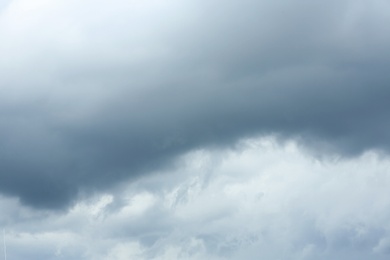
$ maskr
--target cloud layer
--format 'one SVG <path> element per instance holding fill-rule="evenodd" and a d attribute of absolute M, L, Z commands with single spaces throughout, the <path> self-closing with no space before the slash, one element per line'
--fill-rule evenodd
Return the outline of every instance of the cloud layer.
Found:
<path fill-rule="evenodd" d="M 389 82 L 390 46 L 390 3 L 384 0 L 294 1 L 232 0 L 146 0 L 142 1 L 6 0 L 0 3 L 0 224 L 4 229 L 9 259 L 267 259 L 343 259 L 388 259 L 390 251 L 390 167 Z"/>
<path fill-rule="evenodd" d="M 118 0 L 108 3 L 92 1 L 40 1 L 12 0 L 0 5 L 0 67 L 2 76 L 0 82 L 0 190 L 4 194 L 18 197 L 24 203 L 34 207 L 59 208 L 70 205 L 80 193 L 105 189 L 127 178 L 135 179 L 146 172 L 167 165 L 177 156 L 189 150 L 212 145 L 230 145 L 240 138 L 261 134 L 278 134 L 284 138 L 300 138 L 304 142 L 317 148 L 326 146 L 341 153 L 354 154 L 373 148 L 388 150 L 389 134 L 388 114 L 390 93 L 389 88 L 389 28 L 382 25 L 390 23 L 389 2 L 381 0 L 368 1 L 330 1 L 323 3 L 302 0 L 269 2 L 248 0 L 237 1 L 122 1 Z"/>
<path fill-rule="evenodd" d="M 123 183 L 121 187 L 109 193 L 101 194 L 80 201 L 65 213 L 33 210 L 19 205 L 16 200 L 2 198 L 0 202 L 3 213 L 0 222 L 6 225 L 6 240 L 9 258 L 16 259 L 127 259 L 313 259 L 387 259 L 390 247 L 389 204 L 390 160 L 372 152 L 368 152 L 358 157 L 347 159 L 335 157 L 322 160 L 312 156 L 295 142 L 280 145 L 272 137 L 242 141 L 236 149 L 198 150 L 184 155 L 176 162 L 178 167 L 175 171 L 165 171 L 144 177 L 136 182 Z"/>

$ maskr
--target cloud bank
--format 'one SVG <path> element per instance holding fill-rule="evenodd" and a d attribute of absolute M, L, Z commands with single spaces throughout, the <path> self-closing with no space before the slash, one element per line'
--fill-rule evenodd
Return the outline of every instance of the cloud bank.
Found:
<path fill-rule="evenodd" d="M 1 52 L 0 107 L 0 189 L 2 193 L 20 198 L 23 203 L 36 207 L 59 208 L 69 205 L 80 192 L 99 190 L 129 178 L 136 178 L 148 171 L 167 165 L 172 159 L 189 150 L 212 145 L 229 145 L 242 138 L 259 134 L 278 134 L 284 138 L 299 138 L 311 145 L 324 144 L 342 153 L 355 154 L 371 148 L 389 150 L 388 102 L 390 95 L 387 68 L 389 61 L 389 29 L 384 25 L 390 21 L 389 4 L 385 1 L 332 1 L 324 3 L 300 0 L 269 3 L 265 1 L 176 1 L 116 1 L 108 3 L 92 1 L 37 1 L 16 0 L 5 2 L 1 7 L 0 20 Z"/>
<path fill-rule="evenodd" d="M 38 212 L 19 205 L 15 200 L 1 199 L 1 206 L 8 214 L 2 216 L 1 222 L 6 222 L 6 238 L 9 257 L 13 259 L 139 259 L 346 259 L 387 259 L 390 247 L 389 211 L 390 160 L 371 152 L 345 160 L 336 157 L 328 160 L 319 160 L 306 152 L 295 141 L 280 145 L 272 138 L 263 138 L 242 141 L 237 149 L 209 150 L 202 149 L 184 155 L 177 163 L 177 170 L 149 175 L 135 182 L 124 183 L 120 189 L 80 201 L 65 214 L 42 211 Z"/>
<path fill-rule="evenodd" d="M 389 73 L 390 55 L 390 3 L 384 0 L 330 1 L 239 1 L 201 0 L 89 1 L 8 0 L 0 3 L 0 201 L 1 208 L 0 223 L 5 227 L 10 256 L 14 259 L 227 259 L 387 259 L 390 247 L 388 218 L 390 127 L 388 118 L 390 107 Z"/>

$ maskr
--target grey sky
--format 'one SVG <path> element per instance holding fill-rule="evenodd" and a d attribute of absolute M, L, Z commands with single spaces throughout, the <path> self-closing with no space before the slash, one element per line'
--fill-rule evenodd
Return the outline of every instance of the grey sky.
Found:
<path fill-rule="evenodd" d="M 365 2 L 333 1 L 324 3 L 308 1 L 281 2 L 248 1 L 239 2 L 229 1 L 220 4 L 218 0 L 182 3 L 178 1 L 134 3 L 81 3 L 68 2 L 50 3 L 43 1 L 33 4 L 22 1 L 11 1 L 1 12 L 2 92 L 1 101 L 1 190 L 6 194 L 20 197 L 24 203 L 41 207 L 61 207 L 69 202 L 79 189 L 106 186 L 161 166 L 184 151 L 202 146 L 232 144 L 236 139 L 256 134 L 278 133 L 288 137 L 300 137 L 304 140 L 325 140 L 343 151 L 354 153 L 373 148 L 388 149 L 389 127 L 387 120 L 388 101 L 390 94 L 388 87 L 389 27 L 379 26 L 390 19 L 389 13 L 383 9 L 384 1 Z"/>
<path fill-rule="evenodd" d="M 8 199 L 15 199 L 33 211 L 58 210 L 57 214 L 64 214 L 90 196 L 116 191 L 122 185 L 153 177 L 155 173 L 178 170 L 177 160 L 184 154 L 199 149 L 233 149 L 239 141 L 247 138 L 276 136 L 282 141 L 294 140 L 307 149 L 307 153 L 330 157 L 336 155 L 346 161 L 368 151 L 380 152 L 387 158 L 390 147 L 390 124 L 388 119 L 390 106 L 390 26 L 390 3 L 384 0 L 326 1 L 297 0 L 293 1 L 230 1 L 208 0 L 192 1 L 164 0 L 128 1 L 116 0 L 108 2 L 87 0 L 83 1 L 12 0 L 0 2 L 0 193 Z"/>

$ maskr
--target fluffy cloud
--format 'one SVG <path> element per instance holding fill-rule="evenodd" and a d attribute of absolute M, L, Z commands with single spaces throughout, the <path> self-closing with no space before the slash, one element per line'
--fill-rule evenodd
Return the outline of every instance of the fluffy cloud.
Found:
<path fill-rule="evenodd" d="M 390 160 L 374 152 L 368 152 L 356 158 L 342 159 L 336 156 L 320 159 L 311 155 L 296 142 L 291 141 L 281 144 L 270 138 L 243 140 L 235 149 L 197 150 L 184 155 L 177 163 L 176 171 L 154 173 L 134 182 L 127 183 L 111 193 L 101 194 L 80 201 L 66 213 L 57 213 L 31 210 L 17 204 L 15 200 L 1 199 L 2 208 L 14 217 L 3 215 L 2 222 L 6 224 L 6 238 L 9 257 L 13 259 L 24 259 L 32 256 L 37 259 L 245 259 L 388 259 L 390 244 L 389 208 Z"/>

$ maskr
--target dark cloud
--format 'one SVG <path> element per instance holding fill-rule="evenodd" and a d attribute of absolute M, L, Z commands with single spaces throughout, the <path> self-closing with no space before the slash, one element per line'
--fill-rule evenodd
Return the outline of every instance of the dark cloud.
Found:
<path fill-rule="evenodd" d="M 4 76 L 1 80 L 0 147 L 0 188 L 3 193 L 19 197 L 23 203 L 36 207 L 60 208 L 68 204 L 80 193 L 106 188 L 127 178 L 135 178 L 145 172 L 165 166 L 176 156 L 188 150 L 210 145 L 230 145 L 240 138 L 261 134 L 278 134 L 283 137 L 296 137 L 315 143 L 325 141 L 340 152 L 354 154 L 369 149 L 389 150 L 390 128 L 388 121 L 390 77 L 386 69 L 390 64 L 389 54 L 390 32 L 385 25 L 390 19 L 387 3 L 381 1 L 363 2 L 335 1 L 316 3 L 310 1 L 278 2 L 272 3 L 247 0 L 239 3 L 232 1 L 206 1 L 183 3 L 167 1 L 166 6 L 150 2 L 129 4 L 117 1 L 109 7 L 102 3 L 77 5 L 73 2 L 55 4 L 41 3 L 28 10 L 26 1 L 13 1 L 2 11 L 0 34 L 6 40 L 0 44 L 0 51 L 5 59 L 0 64 Z M 94 14 L 82 15 L 92 6 L 97 10 Z"/>

